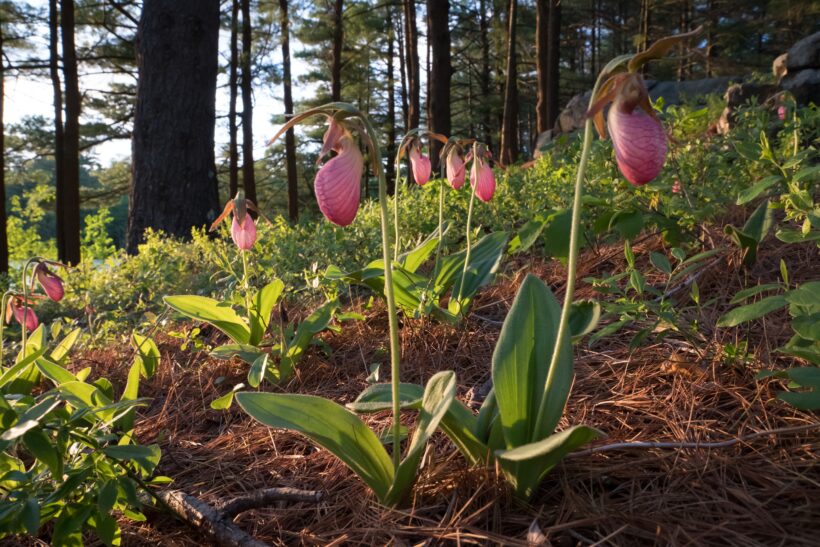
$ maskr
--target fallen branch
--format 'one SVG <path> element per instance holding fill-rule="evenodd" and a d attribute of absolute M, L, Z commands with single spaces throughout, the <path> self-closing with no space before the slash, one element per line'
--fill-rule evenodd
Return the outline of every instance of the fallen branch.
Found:
<path fill-rule="evenodd" d="M 590 448 L 568 454 L 566 458 L 575 458 L 593 454 L 623 449 L 642 448 L 663 448 L 686 449 L 705 449 L 724 448 L 762 436 L 805 431 L 820 427 L 820 423 L 775 429 L 757 432 L 741 437 L 715 442 L 654 442 L 642 441 L 622 442 Z"/>
<path fill-rule="evenodd" d="M 201 529 L 213 537 L 219 545 L 227 547 L 267 547 L 267 544 L 259 541 L 236 526 L 232 521 L 235 516 L 245 511 L 266 506 L 278 501 L 317 502 L 321 499 L 321 493 L 313 491 L 304 491 L 291 488 L 271 488 L 256 492 L 250 495 L 236 498 L 216 508 L 195 497 L 178 490 L 166 490 L 156 493 L 156 498 L 169 510 L 180 519 L 194 527 Z"/>

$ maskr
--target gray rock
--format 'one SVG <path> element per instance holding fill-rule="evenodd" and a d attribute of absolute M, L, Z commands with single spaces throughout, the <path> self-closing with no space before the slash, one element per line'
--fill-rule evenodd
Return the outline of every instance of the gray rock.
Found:
<path fill-rule="evenodd" d="M 648 86 L 651 100 L 655 101 L 662 96 L 666 106 L 673 105 L 678 105 L 686 101 L 700 98 L 713 93 L 722 93 L 727 87 L 731 81 L 738 81 L 737 77 L 718 77 L 684 81 L 666 81 L 654 82 L 654 85 Z"/>
<path fill-rule="evenodd" d="M 820 69 L 807 69 L 794 73 L 790 73 L 786 76 L 781 84 L 783 89 L 792 93 L 798 103 L 805 104 L 812 102 L 816 104 L 820 104 Z"/>
<path fill-rule="evenodd" d="M 789 72 L 792 73 L 802 69 L 811 68 L 820 68 L 820 30 L 794 44 L 788 51 L 788 58 L 786 62 L 786 66 Z"/>

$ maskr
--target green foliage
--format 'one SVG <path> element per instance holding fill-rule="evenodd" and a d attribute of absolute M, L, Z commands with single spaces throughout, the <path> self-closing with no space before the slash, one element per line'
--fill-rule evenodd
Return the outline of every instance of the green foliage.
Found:
<path fill-rule="evenodd" d="M 115 255 L 117 251 L 113 240 L 109 234 L 109 228 L 113 220 L 108 208 L 103 207 L 99 209 L 96 214 L 90 215 L 85 218 L 85 228 L 83 232 L 81 244 L 82 246 L 83 260 L 88 260 L 92 259 L 103 260 Z"/>

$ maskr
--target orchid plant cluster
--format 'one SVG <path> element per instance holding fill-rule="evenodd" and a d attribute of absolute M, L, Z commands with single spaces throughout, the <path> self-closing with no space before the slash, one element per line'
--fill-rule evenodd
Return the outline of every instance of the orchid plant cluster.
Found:
<path fill-rule="evenodd" d="M 573 206 L 565 299 L 561 308 L 546 283 L 531 275 L 524 281 L 503 326 L 492 360 L 493 389 L 477 415 L 455 399 L 456 379 L 453 371 L 442 371 L 432 376 L 425 387 L 400 383 L 401 356 L 398 333 L 397 301 L 407 298 L 418 265 L 429 256 L 431 246 L 437 247 L 435 273 L 454 265 L 439 259 L 444 230 L 444 184 L 440 188 L 439 228 L 434 238 L 402 256 L 397 207 L 390 225 L 386 182 L 378 135 L 366 115 L 348 103 L 330 103 L 296 115 L 282 127 L 269 144 L 294 125 L 318 116 L 328 123 L 318 161 L 335 152 L 317 172 L 314 184 L 319 208 L 328 221 L 343 227 L 353 222 L 358 211 L 365 160 L 356 139 L 366 148 L 372 169 L 378 179 L 382 258 L 367 268 L 376 272 L 387 306 L 391 366 L 390 383 L 371 386 L 346 408 L 322 397 L 294 394 L 235 391 L 237 402 L 251 416 L 267 426 L 297 431 L 338 457 L 370 487 L 381 502 L 392 507 L 405 501 L 415 479 L 427 441 L 438 428 L 447 434 L 471 464 L 497 464 L 517 495 L 529 499 L 544 476 L 570 451 L 602 435 L 598 430 L 580 424 L 556 433 L 569 393 L 573 377 L 572 339 L 590 331 L 597 319 L 595 312 L 570 326 L 571 310 L 584 308 L 573 301 L 578 254 L 583 185 L 592 137 L 593 123 L 604 137 L 603 109 L 609 105 L 608 126 L 620 172 L 634 185 L 646 184 L 656 177 L 664 163 L 667 147 L 666 135 L 650 104 L 644 83 L 638 71 L 644 62 L 659 57 L 686 35 L 661 40 L 641 54 L 617 57 L 604 68 L 593 91 L 577 174 Z M 471 265 L 470 226 L 475 196 L 484 201 L 492 200 L 496 185 L 487 148 L 474 140 L 460 141 L 416 128 L 403 138 L 395 160 L 397 174 L 404 154 L 408 156 L 415 183 L 424 186 L 431 179 L 431 161 L 421 148 L 423 136 L 443 143 L 442 162 L 447 182 L 455 191 L 464 185 L 469 162 L 472 193 L 467 223 L 467 245 L 461 262 L 462 272 L 450 304 L 451 312 L 463 314 L 461 296 Z M 242 250 L 256 232 L 238 195 L 231 235 Z M 389 451 L 378 435 L 355 414 L 391 410 Z M 246 292 L 247 311 L 256 314 L 264 334 L 271 307 L 251 304 L 265 300 L 264 289 L 254 297 Z M 225 320 L 234 310 L 214 304 L 209 321 L 227 333 L 240 318 Z M 418 410 L 416 426 L 406 446 L 402 446 L 401 410 Z M 253 325 L 241 324 L 242 334 L 252 337 Z M 397 180 L 396 202 L 402 194 Z"/>

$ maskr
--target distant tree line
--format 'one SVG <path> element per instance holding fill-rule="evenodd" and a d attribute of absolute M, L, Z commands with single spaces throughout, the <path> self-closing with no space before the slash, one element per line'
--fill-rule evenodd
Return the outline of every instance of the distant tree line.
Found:
<path fill-rule="evenodd" d="M 816 3 L 781 0 L 403 0 L 141 0 L 50 0 L 45 8 L 18 1 L 0 0 L 0 91 L 8 77 L 51 81 L 54 115 L 4 127 L 2 113 L 9 108 L 0 92 L 0 200 L 4 203 L 35 183 L 32 165 L 44 172 L 53 191 L 54 234 L 59 258 L 71 264 L 80 260 L 81 218 L 99 204 L 128 204 L 127 249 L 134 253 L 147 227 L 185 238 L 193 227 L 209 223 L 224 200 L 241 189 L 248 198 L 295 221 L 310 203 L 313 167 L 301 151 L 291 130 L 283 141 L 255 158 L 253 127 L 255 92 L 272 88 L 283 102 L 285 115 L 332 100 L 352 102 L 369 113 L 385 137 L 388 175 L 394 180 L 392 157 L 400 134 L 420 125 L 439 133 L 477 137 L 488 144 L 498 162 L 507 165 L 529 155 L 539 134 L 553 127 L 561 106 L 574 94 L 589 88 L 602 65 L 617 54 L 639 50 L 657 38 L 704 25 L 704 35 L 679 48 L 674 58 L 657 65 L 649 76 L 661 79 L 684 79 L 768 71 L 772 59 L 817 26 Z M 88 154 L 96 145 L 114 139 L 132 139 L 130 166 L 94 166 Z M 7 207 L 0 211 L 0 270 L 8 269 Z M 217 113 L 215 97 L 220 72 L 227 83 L 228 113 Z M 315 94 L 295 102 L 293 87 L 315 86 Z M 311 68 L 295 82 L 292 56 Z M 228 143 L 215 145 L 215 125 L 227 128 Z M 363 194 L 372 195 L 374 182 L 365 176 Z M 430 152 L 437 170 L 438 144 Z M 307 136 L 318 142 L 319 131 Z"/>

